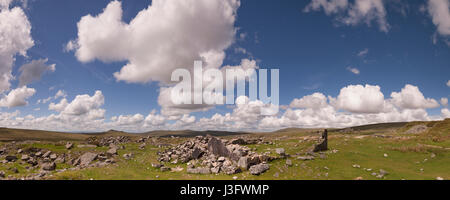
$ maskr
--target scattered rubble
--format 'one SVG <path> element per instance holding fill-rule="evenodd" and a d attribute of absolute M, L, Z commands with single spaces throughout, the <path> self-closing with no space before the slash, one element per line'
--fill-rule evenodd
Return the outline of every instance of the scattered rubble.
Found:
<path fill-rule="evenodd" d="M 92 145 L 101 146 L 109 146 L 110 144 L 114 144 L 116 145 L 131 142 L 131 138 L 127 136 L 118 136 L 116 137 L 90 137 L 86 139 L 87 143 Z"/>

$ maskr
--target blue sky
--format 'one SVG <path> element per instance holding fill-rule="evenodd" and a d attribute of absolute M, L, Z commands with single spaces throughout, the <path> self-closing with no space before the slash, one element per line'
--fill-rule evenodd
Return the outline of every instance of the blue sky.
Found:
<path fill-rule="evenodd" d="M 138 59 L 147 52 L 138 52 L 137 48 L 119 46 L 117 38 L 125 40 L 132 35 L 125 35 L 109 40 L 94 36 L 110 32 L 120 32 L 114 28 L 128 25 L 140 11 L 157 13 L 157 7 L 147 0 L 122 1 L 118 7 L 122 12 L 121 25 L 115 26 L 98 20 L 98 14 L 106 13 L 105 8 L 115 2 L 109 0 L 81 1 L 36 0 L 27 2 L 15 1 L 2 9 L 5 13 L 17 7 L 21 9 L 29 22 L 31 30 L 29 37 L 35 42 L 30 48 L 25 47 L 26 57 L 13 53 L 11 87 L 3 92 L 4 97 L 19 87 L 20 67 L 34 60 L 47 59 L 47 65 L 55 64 L 55 71 L 48 70 L 39 74 L 39 80 L 26 84 L 28 89 L 32 88 L 36 91 L 23 100 L 28 103 L 6 103 L 0 110 L 4 114 L 1 126 L 75 131 L 88 131 L 105 130 L 113 128 L 138 132 L 157 129 L 182 129 L 269 130 L 294 126 L 305 127 L 344 126 L 391 121 L 434 120 L 450 117 L 445 98 L 449 98 L 450 51 L 449 0 L 412 1 L 398 0 L 359 0 L 299 1 L 247 0 L 243 1 L 231 0 L 213 3 L 232 7 L 233 13 L 224 12 L 223 17 L 237 17 L 222 27 L 224 31 L 235 32 L 232 39 L 215 35 L 210 36 L 221 42 L 210 41 L 204 42 L 194 34 L 192 40 L 206 44 L 215 43 L 207 48 L 225 52 L 222 66 L 239 66 L 243 59 L 254 60 L 259 68 L 280 68 L 280 103 L 284 107 L 277 116 L 266 116 L 245 111 L 258 103 L 245 106 L 215 106 L 206 108 L 201 111 L 192 109 L 175 114 L 164 113 L 164 104 L 157 101 L 165 81 L 141 81 L 124 73 L 121 79 L 114 75 L 132 60 Z M 123 48 L 127 55 L 121 59 L 101 57 L 110 50 L 112 56 L 116 51 L 106 47 L 100 52 L 95 52 L 90 44 L 104 44 L 109 41 L 112 47 Z M 87 27 L 87 35 L 79 36 L 81 18 L 90 14 L 97 29 Z M 147 34 L 143 39 L 154 36 L 157 31 L 129 25 L 130 29 Z M 202 1 L 187 1 L 194 7 L 199 6 L 197 11 L 208 11 L 210 5 Z M 143 73 L 154 80 L 158 70 L 163 70 L 165 65 Z M 64 97 L 69 104 L 58 109 L 50 109 L 50 104 L 58 105 Z M 154 21 L 165 23 L 166 15 L 153 14 Z M 42 100 L 55 96 L 59 89 L 67 95 L 51 99 L 42 104 Z M 346 96 L 362 99 L 355 105 L 345 101 Z M 368 111 L 361 107 L 381 106 L 378 112 Z M 142 70 L 151 66 L 139 60 L 137 69 Z M 403 99 L 390 96 L 394 92 L 399 93 L 405 88 Z M 77 53 L 90 49 L 85 55 L 93 59 L 80 58 Z M 309 99 L 313 102 L 324 102 L 326 106 L 310 106 Z M 383 96 L 383 102 L 374 102 L 369 99 L 379 97 L 380 91 Z M 178 1 L 169 1 L 160 4 L 173 4 L 182 9 Z M 158 38 L 148 43 L 149 47 L 158 41 L 171 38 Z M 213 31 L 206 22 L 200 30 Z M 93 103 L 96 91 L 101 91 L 101 96 Z M 435 5 L 447 6 L 446 10 L 437 10 Z M 193 50 L 180 44 L 179 49 L 188 51 Z M 315 116 L 310 113 L 320 113 L 333 117 Z M 69 42 L 78 43 L 72 48 L 66 48 Z M 312 93 L 322 93 L 325 99 L 317 95 L 312 99 Z M 195 17 L 208 15 L 203 13 L 191 13 Z M 205 22 L 223 19 L 216 16 Z M 169 36 L 178 27 L 170 27 Z M 144 10 L 150 6 L 154 7 L 154 11 Z M 91 118 L 92 113 L 100 113 L 97 117 Z M 177 56 L 163 55 L 176 60 Z M 434 12 L 443 12 L 440 18 Z M 158 118 L 161 123 L 151 123 Z M 239 113 L 245 113 L 250 116 L 240 116 Z M 17 19 L 10 23 L 21 23 Z M 180 32 L 191 31 L 180 28 Z M 6 32 L 6 25 L 0 32 Z M 296 98 L 300 104 L 293 103 Z M 89 40 L 93 43 L 82 43 Z M 119 123 L 121 114 L 123 121 Z"/>

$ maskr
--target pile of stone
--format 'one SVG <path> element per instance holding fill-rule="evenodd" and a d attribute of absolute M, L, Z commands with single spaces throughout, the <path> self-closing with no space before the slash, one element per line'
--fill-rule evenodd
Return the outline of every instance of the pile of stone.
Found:
<path fill-rule="evenodd" d="M 214 174 L 223 173 L 229 175 L 239 173 L 243 170 L 249 170 L 251 174 L 258 175 L 268 170 L 269 166 L 267 163 L 277 158 L 268 155 L 268 153 L 264 154 L 258 154 L 247 147 L 240 145 L 243 144 L 248 144 L 249 141 L 242 139 L 235 139 L 230 141 L 224 140 L 209 136 L 198 136 L 175 147 L 170 148 L 163 152 L 158 152 L 160 162 L 176 164 L 181 163 L 187 163 L 187 172 L 194 174 Z M 169 169 L 162 164 L 155 164 L 152 166 L 159 168 L 163 171 L 168 171 Z"/>
<path fill-rule="evenodd" d="M 119 136 L 115 137 L 90 137 L 86 139 L 87 143 L 90 144 L 98 146 L 109 146 L 112 144 L 117 145 L 125 143 L 129 143 L 131 140 L 131 138 L 127 136 Z"/>

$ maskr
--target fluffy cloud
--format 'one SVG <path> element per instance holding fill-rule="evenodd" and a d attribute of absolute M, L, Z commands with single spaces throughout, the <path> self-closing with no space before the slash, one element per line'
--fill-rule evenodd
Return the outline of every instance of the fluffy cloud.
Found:
<path fill-rule="evenodd" d="M 161 126 L 165 124 L 166 120 L 165 116 L 157 115 L 155 110 L 154 109 L 145 119 L 145 127 L 157 126 Z"/>
<path fill-rule="evenodd" d="M 360 70 L 356 68 L 351 67 L 347 67 L 347 70 L 353 73 L 354 74 L 359 75 L 360 74 Z"/>
<path fill-rule="evenodd" d="M 364 57 L 369 53 L 369 49 L 367 48 L 359 52 L 358 53 L 357 55 L 360 57 Z"/>
<path fill-rule="evenodd" d="M 450 80 L 449 80 L 446 85 L 449 87 L 450 87 Z"/>
<path fill-rule="evenodd" d="M 334 14 L 338 13 L 339 11 L 343 11 L 347 9 L 349 4 L 348 0 L 312 0 L 312 1 L 304 10 L 305 12 L 316 11 L 320 10 L 322 8 L 327 15 Z"/>
<path fill-rule="evenodd" d="M 10 91 L 6 96 L 1 99 L 0 100 L 0 107 L 9 107 L 7 108 L 22 106 L 26 105 L 29 103 L 25 100 L 27 99 L 35 94 L 36 90 L 32 88 L 28 88 L 25 86 L 18 88 Z"/>
<path fill-rule="evenodd" d="M 395 92 L 394 91 L 391 95 L 393 104 L 401 108 L 406 109 L 423 109 L 434 108 L 439 107 L 439 103 L 435 100 L 430 98 L 425 98 L 424 96 L 417 86 L 413 86 L 408 84 L 399 93 Z"/>
<path fill-rule="evenodd" d="M 84 115 L 88 115 L 88 117 L 96 119 L 104 117 L 105 110 L 100 108 L 104 103 L 104 97 L 101 91 L 96 91 L 94 95 L 90 96 L 86 94 L 82 95 L 77 95 L 73 101 L 69 103 L 65 97 L 57 104 L 51 103 L 49 106 L 49 110 L 53 110 L 65 115 L 79 116 Z"/>
<path fill-rule="evenodd" d="M 437 26 L 437 32 L 443 36 L 450 36 L 450 5 L 449 0 L 428 0 L 428 11 L 432 18 L 433 23 Z"/>
<path fill-rule="evenodd" d="M 295 99 L 291 102 L 290 107 L 293 108 L 299 108 L 304 109 L 309 108 L 314 109 L 318 109 L 326 107 L 328 105 L 327 101 L 327 97 L 321 93 L 314 93 L 314 94 L 306 96 L 300 99 Z"/>
<path fill-rule="evenodd" d="M 32 116 L 21 117 L 19 112 L 7 113 L 0 113 L 0 126 L 67 131 L 102 131 L 112 129 L 136 132 L 145 132 L 151 130 L 182 130 L 186 129 L 195 130 L 218 130 L 241 131 L 270 131 L 287 127 L 318 128 L 345 127 L 375 123 L 413 121 L 437 120 L 450 116 L 450 112 L 447 108 L 441 109 L 441 116 L 429 116 L 424 106 L 413 106 L 406 108 L 401 104 L 395 106 L 393 98 L 384 99 L 378 86 L 351 85 L 343 88 L 337 97 L 327 97 L 321 93 L 316 93 L 293 100 L 290 107 L 282 113 L 270 116 L 262 115 L 262 109 L 271 109 L 259 101 L 250 101 L 248 97 L 242 96 L 237 98 L 236 106 L 230 112 L 222 114 L 217 113 L 209 117 L 197 118 L 188 114 L 182 114 L 171 116 L 160 115 L 154 110 L 144 118 L 142 114 L 123 115 L 112 117 L 110 123 L 104 120 L 104 110 L 100 108 L 103 103 L 101 92 L 97 91 L 93 96 L 85 95 L 79 95 L 70 103 L 64 98 L 57 104 L 52 104 L 52 109 L 59 113 L 36 118 Z M 90 108 L 80 108 L 71 110 L 81 110 L 77 116 L 68 110 L 70 104 L 74 107 L 79 104 Z M 393 92 L 400 95 L 410 93 L 412 86 L 407 85 L 399 92 Z M 417 95 L 413 95 L 408 98 L 415 98 L 410 102 L 416 102 L 427 98 Z M 369 102 L 368 97 L 377 100 Z M 364 109 L 364 106 L 370 107 Z"/>
<path fill-rule="evenodd" d="M 224 57 L 224 50 L 230 46 L 234 40 L 236 29 L 234 25 L 237 10 L 240 5 L 240 0 L 189 0 L 185 1 L 171 0 L 154 0 L 148 8 L 143 10 L 128 24 L 122 20 L 122 12 L 121 3 L 117 1 L 111 2 L 99 16 L 86 15 L 78 23 L 78 38 L 68 44 L 69 49 L 75 49 L 78 60 L 86 63 L 97 59 L 105 62 L 118 61 L 129 61 L 122 69 L 114 74 L 117 80 L 125 81 L 131 83 L 143 83 L 154 81 L 169 83 L 171 73 L 178 68 L 192 69 L 194 60 L 205 59 L 205 55 L 213 55 L 220 58 L 214 62 L 221 64 Z"/>
<path fill-rule="evenodd" d="M 351 85 L 341 89 L 340 93 L 336 99 L 332 99 L 332 103 L 336 108 L 344 110 L 355 113 L 377 113 L 382 112 L 385 107 L 384 95 L 380 90 L 380 86 L 365 85 L 367 86 L 357 85 Z"/>
<path fill-rule="evenodd" d="M 68 99 L 63 98 L 65 99 L 62 99 L 59 103 L 55 104 L 56 103 L 50 103 L 49 106 L 49 110 L 53 110 L 58 112 L 62 112 L 67 106 L 69 104 L 67 100 Z"/>
<path fill-rule="evenodd" d="M 441 105 L 444 106 L 448 106 L 448 98 L 441 98 L 440 101 Z"/>
<path fill-rule="evenodd" d="M 65 98 L 67 95 L 67 93 L 63 90 L 58 90 L 54 97 L 54 99 L 57 99 L 61 97 Z"/>
<path fill-rule="evenodd" d="M 442 109 L 441 112 L 442 117 L 446 118 L 450 118 L 450 110 L 446 108 L 444 109 Z"/>
<path fill-rule="evenodd" d="M 357 0 L 352 4 L 347 1 L 349 0 L 313 0 L 304 10 L 305 12 L 316 11 L 323 9 L 328 16 L 333 14 L 338 15 L 337 20 L 342 23 L 348 25 L 357 25 L 363 23 L 367 24 L 369 27 L 373 21 L 377 21 L 380 30 L 387 33 L 389 29 L 389 25 L 386 19 L 386 10 L 384 6 L 383 0 Z"/>
<path fill-rule="evenodd" d="M 132 126 L 140 123 L 144 121 L 144 116 L 140 114 L 137 114 L 133 115 L 121 115 L 117 117 L 117 116 L 111 118 L 111 121 L 117 126 Z"/>
<path fill-rule="evenodd" d="M 34 81 L 40 80 L 44 72 L 49 71 L 54 72 L 55 70 L 55 64 L 48 65 L 44 64 L 49 60 L 47 59 L 42 59 L 38 60 L 35 60 L 20 67 L 19 70 L 21 74 L 19 78 L 19 86 L 29 85 L 28 84 Z"/>
<path fill-rule="evenodd" d="M 2 6 L 0 12 L 0 70 L 0 94 L 10 89 L 10 82 L 13 78 L 12 74 L 12 70 L 13 64 L 15 60 L 15 56 L 18 55 L 26 56 L 26 51 L 34 45 L 34 41 L 31 37 L 31 25 L 27 17 L 21 8 L 17 7 L 9 9 L 9 5 L 11 1 L 5 1 L 3 0 L 1 4 Z"/>

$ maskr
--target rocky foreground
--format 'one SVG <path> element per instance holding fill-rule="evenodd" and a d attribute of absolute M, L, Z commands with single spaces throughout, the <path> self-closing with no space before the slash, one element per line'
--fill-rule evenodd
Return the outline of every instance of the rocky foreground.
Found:
<path fill-rule="evenodd" d="M 161 172 L 179 172 L 184 170 L 183 166 L 172 168 L 165 166 L 167 163 L 174 164 L 186 164 L 186 173 L 191 174 L 217 174 L 221 173 L 229 175 L 240 173 L 247 170 L 253 175 L 259 175 L 270 169 L 270 162 L 276 160 L 290 157 L 283 148 L 276 148 L 277 156 L 272 156 L 270 152 L 262 153 L 257 153 L 252 149 L 243 145 L 258 144 L 263 144 L 272 145 L 274 142 L 266 141 L 260 138 L 255 139 L 241 138 L 226 140 L 210 136 L 198 136 L 194 138 L 175 146 L 167 145 L 169 147 L 162 151 L 157 153 L 159 163 L 153 163 L 151 167 L 160 169 Z M 157 143 L 158 138 L 146 137 L 142 137 L 133 141 L 130 137 L 122 136 L 116 137 L 91 137 L 86 140 L 85 144 L 79 144 L 75 148 L 93 148 L 102 147 L 109 148 L 104 152 L 91 152 L 71 151 L 75 146 L 71 141 L 64 144 L 58 143 L 66 149 L 68 153 L 62 153 L 54 152 L 41 148 L 31 147 L 24 149 L 18 147 L 26 142 L 12 142 L 5 145 L 0 149 L 0 155 L 4 159 L 0 162 L 3 164 L 13 163 L 23 165 L 28 172 L 33 171 L 38 171 L 17 179 L 13 175 L 5 176 L 5 171 L 0 171 L 0 179 L 13 180 L 39 180 L 51 177 L 53 173 L 68 171 L 74 171 L 87 168 L 102 167 L 115 164 L 119 149 L 126 149 L 122 144 L 133 143 L 138 143 L 140 149 L 144 149 L 147 144 L 153 144 Z M 322 151 L 327 149 L 326 144 L 327 139 L 326 134 L 319 141 L 319 143 L 312 148 L 311 155 L 307 156 L 301 156 L 297 159 L 312 160 L 315 152 Z M 133 153 L 126 153 L 121 156 L 125 159 L 132 159 Z M 20 173 L 17 168 L 12 167 L 7 169 L 14 173 Z M 286 165 L 292 165 L 291 161 L 287 160 Z M 165 145 L 159 144 L 160 148 Z"/>

